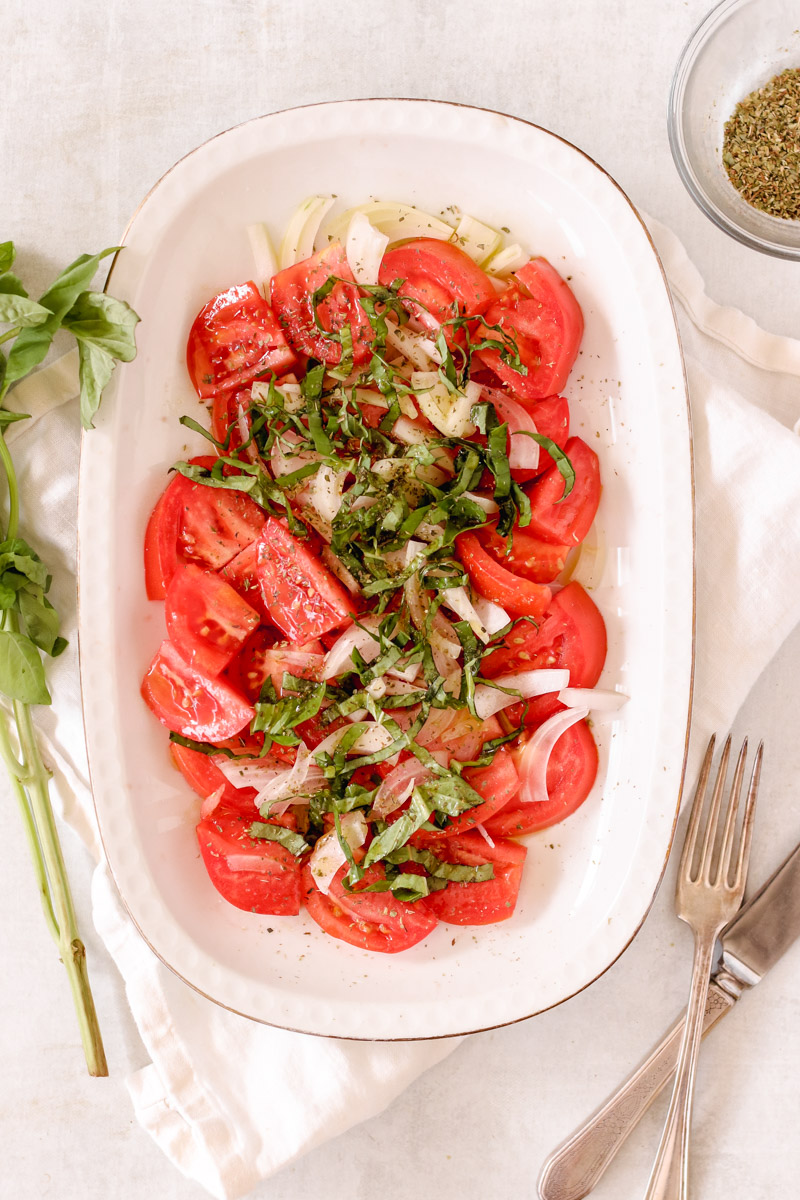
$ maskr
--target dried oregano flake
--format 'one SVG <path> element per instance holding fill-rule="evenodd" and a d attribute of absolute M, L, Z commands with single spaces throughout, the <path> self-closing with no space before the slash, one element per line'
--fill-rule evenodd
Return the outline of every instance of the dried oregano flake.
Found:
<path fill-rule="evenodd" d="M 770 215 L 787 220 L 800 220 L 800 68 L 789 68 L 774 77 L 763 87 L 755 90 L 739 103 L 724 128 L 723 163 L 732 183 L 749 204 Z"/>

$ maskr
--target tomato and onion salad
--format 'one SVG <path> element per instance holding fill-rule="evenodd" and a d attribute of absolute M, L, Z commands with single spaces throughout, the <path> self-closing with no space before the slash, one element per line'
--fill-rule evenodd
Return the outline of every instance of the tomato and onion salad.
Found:
<path fill-rule="evenodd" d="M 426 938 L 439 921 L 472 926 L 508 919 L 514 911 L 526 852 L 515 836 L 558 822 L 584 802 L 597 774 L 597 749 L 582 710 L 564 714 L 563 688 L 593 689 L 605 662 L 605 625 L 593 602 L 577 582 L 558 587 L 567 556 L 589 532 L 601 494 L 598 458 L 581 438 L 569 435 L 569 407 L 561 392 L 578 351 L 584 318 L 569 285 L 544 258 L 532 258 L 500 285 L 452 239 L 412 238 L 395 245 L 369 230 L 363 254 L 375 258 L 369 283 L 351 236 L 273 274 L 263 296 L 252 281 L 230 287 L 204 305 L 189 333 L 186 364 L 197 393 L 211 405 L 211 431 L 181 419 L 209 440 L 209 454 L 177 465 L 151 515 L 144 542 L 147 597 L 164 601 L 167 635 L 144 677 L 142 697 L 170 733 L 173 762 L 203 801 L 196 836 L 210 880 L 228 902 L 245 910 L 286 916 L 305 909 L 324 931 L 359 948 L 395 954 Z M 548 723 L 561 720 L 566 732 L 552 735 Z"/>

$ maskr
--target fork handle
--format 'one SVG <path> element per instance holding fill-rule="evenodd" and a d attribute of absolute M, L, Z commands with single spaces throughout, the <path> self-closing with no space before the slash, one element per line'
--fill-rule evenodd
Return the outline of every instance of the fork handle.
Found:
<path fill-rule="evenodd" d="M 539 1200 L 583 1200 L 594 1188 L 631 1132 L 675 1073 L 685 1018 L 683 1013 L 650 1054 L 603 1104 L 550 1155 L 544 1164 L 538 1182 Z M 732 1008 L 736 997 L 712 981 L 705 1007 L 703 1030 L 704 1036 Z"/>
<path fill-rule="evenodd" d="M 645 1200 L 688 1200 L 688 1154 L 694 1082 L 717 929 L 696 931 L 691 988 L 675 1081 L 665 1126 L 648 1186 Z"/>

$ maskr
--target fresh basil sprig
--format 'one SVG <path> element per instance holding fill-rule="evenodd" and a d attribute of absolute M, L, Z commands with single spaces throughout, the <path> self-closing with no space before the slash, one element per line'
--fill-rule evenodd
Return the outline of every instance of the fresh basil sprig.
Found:
<path fill-rule="evenodd" d="M 47 597 L 52 578 L 35 548 L 19 536 L 19 489 L 13 461 L 4 436 L 5 428 L 27 416 L 2 407 L 11 388 L 43 361 L 57 332 L 63 331 L 74 336 L 79 349 L 80 409 L 83 427 L 89 429 L 117 361 L 130 361 L 136 353 L 135 328 L 139 318 L 128 305 L 106 294 L 88 289 L 101 262 L 120 248 L 112 247 L 93 255 L 82 255 L 63 271 L 37 301 L 30 298 L 20 278 L 11 271 L 16 257 L 12 241 L 0 242 L 0 327 L 0 385 L 0 459 L 8 488 L 8 512 L 4 538 L 0 543 L 0 694 L 7 700 L 0 713 L 0 755 L 5 763 L 29 843 L 46 920 L 70 980 L 89 1074 L 108 1074 L 102 1039 L 88 978 L 84 945 L 80 938 L 49 794 L 50 771 L 43 764 L 34 729 L 31 706 L 51 703 L 42 655 L 56 657 L 67 645 L 59 633 L 58 615 Z"/>

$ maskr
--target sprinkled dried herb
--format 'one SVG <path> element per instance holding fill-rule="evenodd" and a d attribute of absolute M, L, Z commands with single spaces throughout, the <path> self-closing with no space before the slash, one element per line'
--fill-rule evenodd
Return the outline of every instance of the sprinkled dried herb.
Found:
<path fill-rule="evenodd" d="M 749 204 L 775 217 L 791 220 L 800 219 L 800 68 L 789 68 L 774 77 L 763 87 L 755 90 L 739 103 L 724 128 L 723 162 L 731 182 Z"/>

